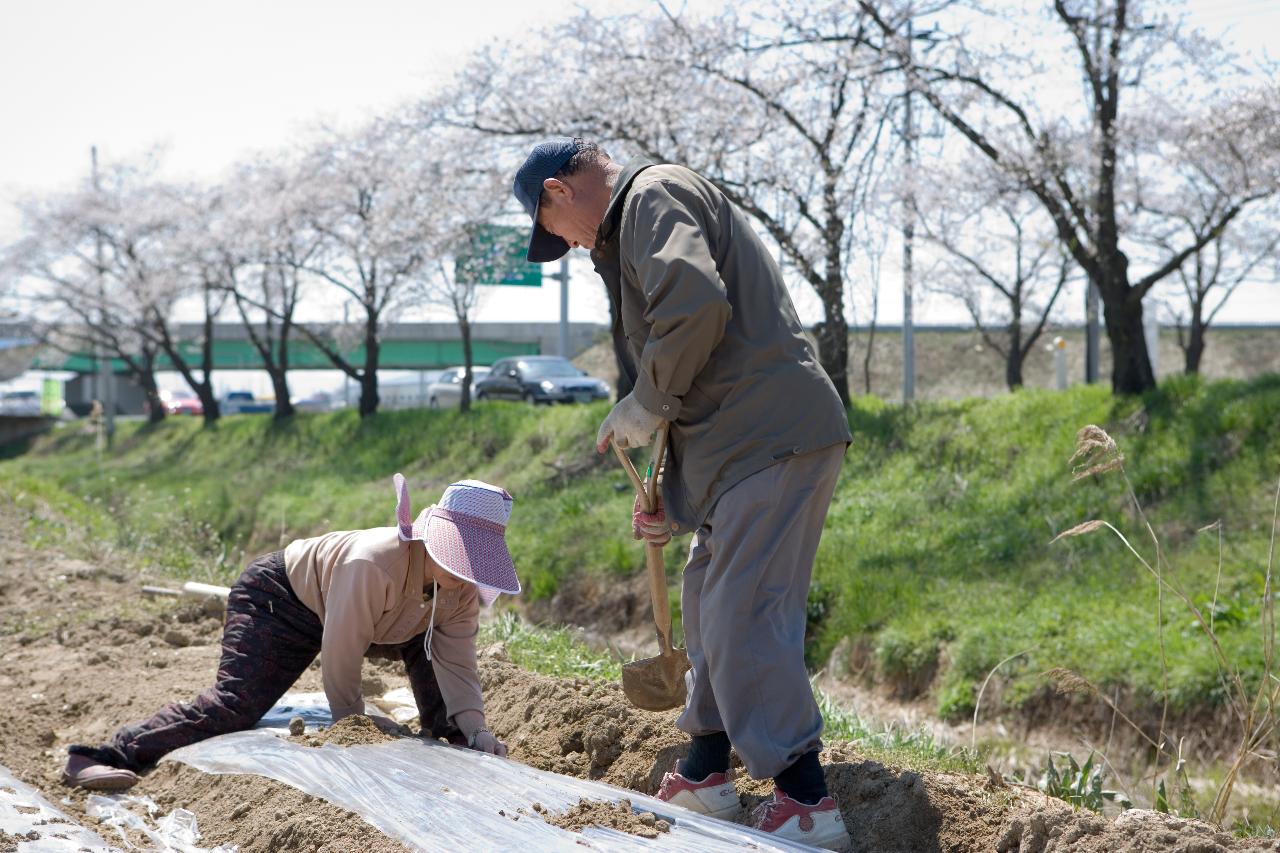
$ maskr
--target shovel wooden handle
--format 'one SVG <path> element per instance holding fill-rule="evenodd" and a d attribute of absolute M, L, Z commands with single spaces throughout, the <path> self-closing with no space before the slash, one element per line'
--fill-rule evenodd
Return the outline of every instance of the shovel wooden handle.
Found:
<path fill-rule="evenodd" d="M 672 627 L 663 554 L 663 545 L 646 542 L 646 564 L 655 623 L 657 629 L 662 656 L 673 654 Z M 642 479 L 629 458 L 614 442 L 613 449 L 637 492 L 642 507 L 646 513 L 654 512 L 657 505 L 657 483 L 666 449 L 668 434 L 668 425 L 664 423 L 658 430 L 655 440 L 650 473 L 647 483 Z"/>
<path fill-rule="evenodd" d="M 617 457 L 622 465 L 641 500 L 645 505 L 646 512 L 651 511 L 648 504 L 646 487 L 628 456 L 617 444 L 611 441 L 610 443 Z"/>
<path fill-rule="evenodd" d="M 657 503 L 657 483 L 666 449 L 668 434 L 668 426 L 665 422 L 656 432 L 650 475 L 647 483 L 641 477 L 628 456 L 616 443 L 610 441 L 610 444 L 628 476 L 640 499 L 641 505 L 646 513 L 654 513 Z"/>
<path fill-rule="evenodd" d="M 662 545 L 646 543 L 646 563 L 655 623 L 658 633 L 661 655 L 666 656 L 673 654 L 672 626 Z"/>

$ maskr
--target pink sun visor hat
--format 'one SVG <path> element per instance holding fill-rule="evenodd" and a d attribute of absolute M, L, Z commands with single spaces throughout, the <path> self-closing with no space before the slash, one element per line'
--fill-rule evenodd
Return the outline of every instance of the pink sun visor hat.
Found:
<path fill-rule="evenodd" d="M 503 488 L 475 480 L 466 480 L 453 483 L 446 488 L 438 504 L 425 509 L 411 522 L 410 502 L 405 478 L 397 472 L 393 479 L 397 495 L 397 520 L 401 540 L 423 540 L 430 557 L 451 574 L 478 587 L 480 599 L 488 607 L 501 593 L 518 594 L 521 588 L 505 538 L 505 531 L 513 503 L 513 497 Z"/>

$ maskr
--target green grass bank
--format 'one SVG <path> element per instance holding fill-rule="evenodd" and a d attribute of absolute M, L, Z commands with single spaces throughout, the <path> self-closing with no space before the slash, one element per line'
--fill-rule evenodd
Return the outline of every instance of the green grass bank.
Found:
<path fill-rule="evenodd" d="M 1148 553 L 1154 549 L 1127 505 L 1123 481 L 1112 475 L 1072 482 L 1068 463 L 1078 428 L 1091 422 L 1104 426 L 1120 443 L 1135 490 L 1158 528 L 1172 572 L 1214 616 L 1221 643 L 1246 672 L 1259 667 L 1262 645 L 1258 626 L 1280 458 L 1280 376 L 1266 376 L 1245 382 L 1175 379 L 1142 399 L 1115 399 L 1104 388 L 1086 387 L 902 407 L 862 398 L 849 411 L 854 433 L 818 559 L 810 602 L 812 664 L 834 663 L 891 685 L 902 695 L 929 694 L 946 717 L 972 714 L 977 687 L 996 664 L 1010 657 L 983 705 L 1021 706 L 1043 695 L 1045 669 L 1073 668 L 1100 685 L 1149 698 L 1161 688 L 1155 583 L 1113 537 L 1099 533 L 1049 544 L 1054 535 L 1086 519 L 1106 517 Z M 389 411 L 362 422 L 350 412 L 301 416 L 283 426 L 255 416 L 230 417 L 211 430 L 192 419 L 123 426 L 111 456 L 99 457 L 92 436 L 76 425 L 61 429 L 18 458 L 0 463 L 0 499 L 11 500 L 27 515 L 28 537 L 64 548 L 141 557 L 155 573 L 228 582 L 249 555 L 322 530 L 392 524 L 394 472 L 408 476 L 416 510 L 432 502 L 449 481 L 469 476 L 503 484 L 517 497 L 509 538 L 529 598 L 546 598 L 578 572 L 622 576 L 642 570 L 642 550 L 629 537 L 630 488 L 612 457 L 595 457 L 591 442 L 608 405 L 542 409 L 492 403 L 473 412 Z M 1221 686 L 1205 641 L 1186 613 L 1170 605 L 1165 643 L 1174 711 L 1194 714 L 1221 701 Z M 674 582 L 687 537 L 667 550 Z M 1222 520 L 1222 576 L 1217 530 L 1196 532 Z"/>

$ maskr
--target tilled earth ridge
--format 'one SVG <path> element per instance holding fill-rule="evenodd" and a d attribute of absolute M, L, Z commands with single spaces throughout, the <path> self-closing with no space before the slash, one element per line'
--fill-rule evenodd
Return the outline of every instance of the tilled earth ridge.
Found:
<path fill-rule="evenodd" d="M 13 519 L 0 507 L 0 704 L 0 762 L 74 817 L 110 840 L 119 836 L 85 815 L 86 792 L 63 787 L 58 778 L 68 743 L 104 741 L 119 725 L 144 717 L 166 702 L 188 699 L 211 682 L 216 669 L 221 621 L 215 610 L 191 603 L 141 599 L 136 575 L 29 548 Z M 1280 851 L 1280 840 L 1234 839 L 1205 825 L 1147 812 L 1129 812 L 1111 821 L 1028 789 L 961 774 L 920 773 L 875 762 L 840 744 L 822 754 L 829 780 L 857 853 L 980 853 L 1104 853 L 1211 853 Z M 493 731 L 508 743 L 513 759 L 545 770 L 599 780 L 650 794 L 684 750 L 685 738 L 674 728 L 675 712 L 655 714 L 630 707 L 617 684 L 540 676 L 511 665 L 500 647 L 482 652 L 481 673 Z M 183 806 L 198 815 L 203 844 L 236 843 L 244 853 L 302 851 L 388 853 L 405 849 L 352 813 L 274 781 L 247 775 L 214 776 L 168 761 L 146 775 L 132 793 L 150 796 L 166 810 Z M 377 741 L 387 736 L 354 720 L 326 734 L 303 736 L 336 743 Z M 388 688 L 407 685 L 398 664 L 370 660 L 365 672 Z M 746 821 L 749 810 L 772 792 L 770 783 L 738 778 Z M 294 689 L 320 690 L 318 666 L 310 669 Z M 532 804 L 512 804 L 529 814 Z"/>
<path fill-rule="evenodd" d="M 670 825 L 664 820 L 659 819 L 651 812 L 634 812 L 630 801 L 626 799 L 616 801 L 580 799 L 578 803 L 563 811 L 544 815 L 547 822 L 563 829 L 578 832 L 592 826 L 601 826 L 622 831 L 645 838 L 657 838 L 661 833 L 670 831 Z M 538 803 L 532 807 L 535 812 L 543 812 Z"/>

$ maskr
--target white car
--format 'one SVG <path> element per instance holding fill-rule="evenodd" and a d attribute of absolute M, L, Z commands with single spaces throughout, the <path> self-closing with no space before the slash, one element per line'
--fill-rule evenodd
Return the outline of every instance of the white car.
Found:
<path fill-rule="evenodd" d="M 41 398 L 38 391 L 20 390 L 18 391 L 10 391 L 0 394 L 0 414 L 15 416 L 39 416 L 41 412 Z"/>
<path fill-rule="evenodd" d="M 296 411 L 303 412 L 321 413 L 330 411 L 337 407 L 341 401 L 335 399 L 333 394 L 323 391 L 318 391 L 306 396 L 294 396 L 291 401 Z"/>
<path fill-rule="evenodd" d="M 462 382 L 465 371 L 464 366 L 457 366 L 445 370 L 428 385 L 426 392 L 428 406 L 433 409 L 460 407 Z M 476 396 L 475 384 L 489 373 L 490 368 L 481 366 L 472 366 L 471 400 L 475 402 Z"/>

